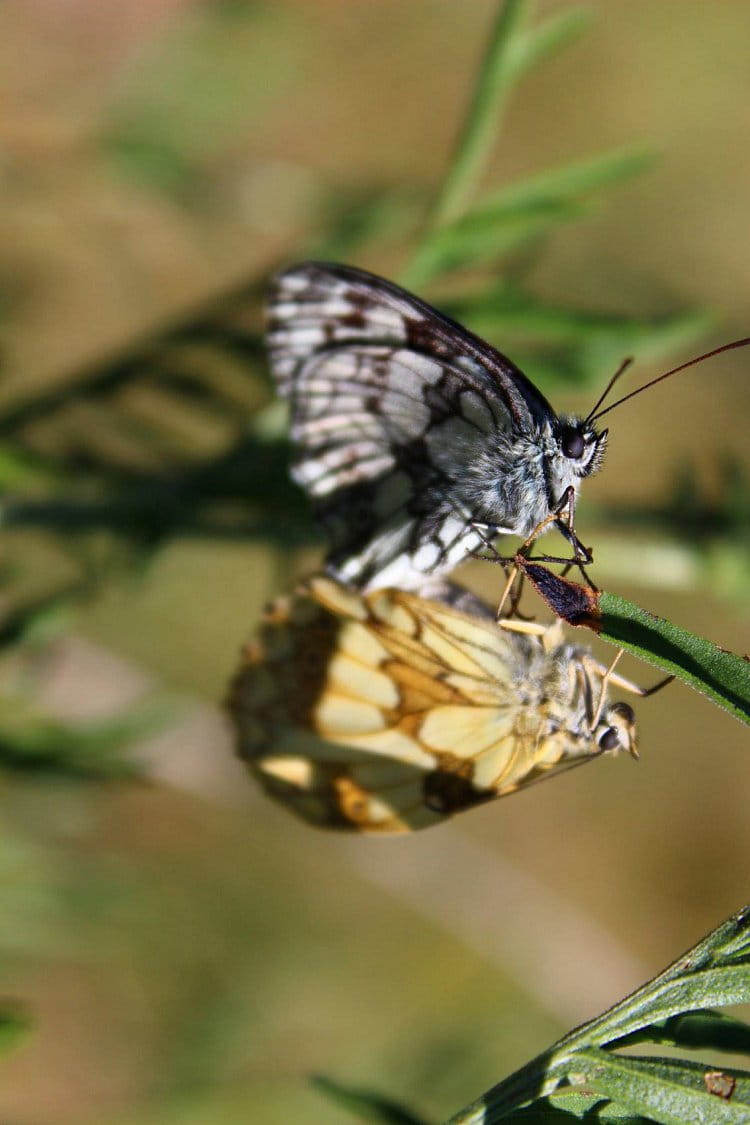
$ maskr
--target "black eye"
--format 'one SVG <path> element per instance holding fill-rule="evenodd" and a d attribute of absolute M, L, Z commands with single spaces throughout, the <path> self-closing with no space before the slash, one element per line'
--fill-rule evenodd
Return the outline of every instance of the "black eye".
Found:
<path fill-rule="evenodd" d="M 618 701 L 610 706 L 610 713 L 614 713 L 621 717 L 627 724 L 635 724 L 635 714 L 632 707 L 628 704 L 624 702 Z"/>
<path fill-rule="evenodd" d="M 574 459 L 580 459 L 584 452 L 586 444 L 582 435 L 578 430 L 571 428 L 566 428 L 561 435 L 561 445 L 563 453 L 569 458 Z"/>
<path fill-rule="evenodd" d="M 620 740 L 618 732 L 612 727 L 605 731 L 599 740 L 599 746 L 601 750 L 606 751 L 616 749 L 620 744 Z"/>

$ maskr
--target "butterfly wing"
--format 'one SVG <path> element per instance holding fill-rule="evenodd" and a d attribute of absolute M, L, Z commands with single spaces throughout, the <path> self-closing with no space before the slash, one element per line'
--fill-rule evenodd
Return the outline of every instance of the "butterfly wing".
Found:
<path fill-rule="evenodd" d="M 473 523 L 525 534 L 530 517 L 494 481 L 502 477 L 511 445 L 555 416 L 546 400 L 508 359 L 462 327 L 397 286 L 363 271 L 336 265 L 302 263 L 277 276 L 269 299 L 267 339 L 272 368 L 282 394 L 291 401 L 292 437 L 299 451 L 292 473 L 309 494 L 333 545 L 329 568 L 341 579 L 362 587 L 394 585 L 419 587 L 427 576 L 447 571 L 483 541 Z"/>
<path fill-rule="evenodd" d="M 321 826 L 367 832 L 401 832 L 437 823 L 449 816 L 512 791 L 575 756 L 592 756 L 588 742 L 560 737 L 558 717 L 552 725 L 538 701 L 529 704 L 529 681 L 544 671 L 548 657 L 538 638 L 506 633 L 491 622 L 456 611 L 440 603 L 391 589 L 364 596 L 321 576 L 269 611 L 258 639 L 248 647 L 229 702 L 237 731 L 239 752 L 267 792 L 303 818 Z"/>

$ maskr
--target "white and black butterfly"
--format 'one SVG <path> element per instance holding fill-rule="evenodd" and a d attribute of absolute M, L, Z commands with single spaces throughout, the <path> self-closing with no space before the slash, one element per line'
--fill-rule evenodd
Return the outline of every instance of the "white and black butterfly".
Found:
<path fill-rule="evenodd" d="M 601 467 L 608 433 L 598 434 L 588 420 L 557 415 L 543 396 L 513 363 L 481 339 L 404 290 L 367 272 L 335 264 L 301 263 L 276 276 L 268 305 L 267 339 L 272 369 L 282 395 L 291 402 L 291 437 L 298 448 L 292 476 L 310 495 L 332 545 L 327 570 L 339 579 L 367 590 L 388 585 L 414 590 L 443 575 L 498 532 L 525 537 L 568 502 L 572 511 L 581 480 Z"/>

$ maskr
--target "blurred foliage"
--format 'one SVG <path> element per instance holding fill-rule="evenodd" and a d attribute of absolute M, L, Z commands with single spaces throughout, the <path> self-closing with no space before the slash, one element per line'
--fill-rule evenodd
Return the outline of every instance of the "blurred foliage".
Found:
<path fill-rule="evenodd" d="M 108 129 L 99 142 L 117 167 L 130 177 L 193 205 L 211 205 L 206 175 L 213 157 L 250 113 L 262 113 L 264 105 L 276 98 L 287 80 L 263 46 L 263 23 L 280 18 L 267 4 L 251 0 L 216 0 L 198 7 L 159 42 L 155 55 L 140 55 L 123 79 L 116 102 L 111 108 Z"/>
<path fill-rule="evenodd" d="M 0 701 L 0 768 L 28 773 L 40 772 L 50 779 L 57 775 L 90 780 L 121 779 L 136 774 L 136 766 L 128 754 L 133 745 L 153 733 L 173 716 L 163 707 L 129 707 L 122 715 L 96 722 L 65 723 L 41 714 L 23 697 L 1 696 Z"/>
<path fill-rule="evenodd" d="M 10 1006 L 0 1002 L 0 1055 L 4 1055 L 17 1047 L 24 1039 L 31 1026 L 30 1021 L 26 1013 L 16 1006 Z"/>
<path fill-rule="evenodd" d="M 315 1076 L 312 1081 L 315 1087 L 343 1109 L 351 1112 L 357 1119 L 390 1125 L 426 1125 L 424 1120 L 402 1105 L 373 1091 L 343 1085 L 326 1076 Z"/>
<path fill-rule="evenodd" d="M 618 1123 L 624 1125 L 685 1125 L 694 1122 L 716 1125 L 747 1122 L 750 1112 L 750 1071 L 677 1057 L 622 1055 L 620 1049 L 654 1043 L 678 1051 L 698 1049 L 750 1056 L 750 1025 L 711 1008 L 750 1003 L 750 905 L 725 922 L 662 973 L 602 1015 L 576 1029 L 450 1119 L 452 1125 L 492 1125 L 497 1122 L 561 1125 L 575 1121 Z M 422 1120 L 379 1094 L 351 1090 L 331 1081 L 316 1082 L 333 1100 L 344 1103 L 358 1118 L 397 1125 L 419 1125 Z"/>
<path fill-rule="evenodd" d="M 12 686 L 5 682 L 0 693 L 0 767 L 13 771 L 40 772 L 49 777 L 64 775 L 85 779 L 120 778 L 134 774 L 135 766 L 128 754 L 134 743 L 152 734 L 174 716 L 163 701 L 129 707 L 120 714 L 100 721 L 72 724 L 40 713 L 33 699 L 33 675 L 26 684 L 23 677 L 15 676 L 19 682 Z M 68 612 L 84 591 L 82 583 L 52 593 L 8 612 L 0 625 L 0 652 L 14 653 L 22 660 L 36 649 L 46 647 L 66 626 Z"/>
<path fill-rule="evenodd" d="M 263 356 L 261 308 L 265 277 L 256 276 L 125 351 L 0 408 L 0 509 L 5 533 L 0 638 L 7 659 L 15 659 L 118 573 L 135 574 L 176 538 L 257 540 L 285 551 L 315 540 L 304 497 L 289 481 L 284 409 L 274 403 Z M 526 0 L 507 0 L 499 9 L 459 143 L 435 201 L 426 200 L 420 186 L 352 191 L 346 195 L 304 175 L 292 164 L 266 169 L 273 186 L 307 201 L 315 220 L 300 238 L 300 255 L 364 261 L 379 248 L 397 243 L 412 248 L 400 277 L 514 357 L 546 392 L 570 385 L 595 391 L 627 352 L 653 361 L 708 331 L 713 319 L 700 310 L 677 310 L 651 318 L 575 307 L 540 298 L 528 281 L 529 267 L 551 232 L 591 212 L 606 192 L 647 169 L 651 158 L 639 149 L 589 156 L 513 184 L 480 189 L 509 97 L 525 74 L 584 29 L 586 14 L 574 8 L 531 26 Z M 184 207 L 220 207 L 209 191 L 210 173 L 222 136 L 277 96 L 285 78 L 264 53 L 262 27 L 273 6 L 248 0 L 215 0 L 198 8 L 157 56 L 141 55 L 119 89 L 100 141 L 117 173 L 177 199 Z M 652 1041 L 747 1050 L 747 1028 L 716 1016 L 679 1017 L 660 1000 L 649 1007 L 649 1024 L 635 1032 L 627 1002 L 530 1064 L 533 1081 L 550 1089 L 532 1111 L 514 1109 L 514 1120 L 559 1121 L 573 1117 L 636 1123 L 656 1111 L 666 1089 L 710 1111 L 721 1103 L 702 1096 L 694 1069 L 656 1060 L 623 1060 L 610 1050 L 646 1030 Z M 619 537 L 612 553 L 621 555 L 636 530 L 652 533 L 666 548 L 679 544 L 704 561 L 692 581 L 746 595 L 750 484 L 735 465 L 727 464 L 716 499 L 702 495 L 693 469 L 687 469 L 661 506 L 634 505 L 591 514 Z M 8 772 L 43 778 L 105 778 L 129 771 L 127 748 L 162 720 L 158 706 L 83 725 L 40 714 L 27 697 L 3 683 L 0 689 L 0 762 Z M 222 1082 L 227 1025 L 240 1041 L 243 1014 L 234 980 L 213 991 L 224 952 L 206 944 L 207 973 L 201 989 L 184 989 L 174 1021 L 183 1031 L 170 1042 L 170 1095 Z M 417 1121 L 403 1106 L 325 1079 L 318 1083 L 348 1108 L 376 1120 Z M 184 952 L 160 929 L 163 898 L 184 892 L 156 881 L 145 913 L 152 921 L 153 973 Z M 261 911 L 227 921 L 227 932 L 210 941 L 270 946 Z M 199 901 L 209 923 L 240 908 L 215 889 L 210 870 Z M 87 883 L 85 893 L 103 911 L 112 910 L 114 878 Z M 0 1044 L 15 1042 L 26 1022 L 10 1008 L 0 1014 Z M 687 980 L 680 1004 L 720 1003 L 695 976 Z M 49 566 L 35 588 L 39 552 L 58 558 L 65 578 L 49 588 Z M 705 949 L 726 978 L 727 927 Z M 182 935 L 196 930 L 192 884 L 184 893 Z M 24 852 L 16 868 L 20 900 L 27 891 L 33 866 Z M 620 1109 L 623 1074 L 633 1084 L 635 1109 Z M 559 1086 L 582 1073 L 595 1096 Z M 642 582 L 660 581 L 659 560 L 638 572 Z M 745 948 L 739 961 L 742 995 L 748 995 Z M 4 863 L 15 861 L 4 837 Z M 616 1012 L 624 1019 L 610 1040 Z M 738 1079 L 737 1106 L 746 1094 Z M 246 1119 L 234 1106 L 230 1120 Z"/>

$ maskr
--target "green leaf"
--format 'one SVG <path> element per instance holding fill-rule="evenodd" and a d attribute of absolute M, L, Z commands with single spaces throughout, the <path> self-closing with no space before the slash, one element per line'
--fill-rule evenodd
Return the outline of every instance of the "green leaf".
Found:
<path fill-rule="evenodd" d="M 0 1011 L 0 1054 L 5 1054 L 16 1048 L 27 1036 L 32 1026 L 28 1015 L 19 1008 L 6 1007 Z"/>
<path fill-rule="evenodd" d="M 580 161 L 551 169 L 531 178 L 514 183 L 485 198 L 477 204 L 476 211 L 489 213 L 505 208 L 534 206 L 552 201 L 572 201 L 609 187 L 618 185 L 627 179 L 640 174 L 654 164 L 654 154 L 648 150 L 627 148 L 608 151 Z"/>
<path fill-rule="evenodd" d="M 651 316 L 636 316 L 595 311 L 552 304 L 521 288 L 511 281 L 483 288 L 480 292 L 465 294 L 440 302 L 440 308 L 459 321 L 470 321 L 473 329 L 483 335 L 499 334 L 533 338 L 541 344 L 558 345 L 571 345 L 594 339 L 617 337 L 617 345 L 621 355 L 631 351 L 637 355 L 639 362 L 651 355 L 642 351 L 646 341 L 658 340 L 662 349 L 682 343 L 683 339 L 704 330 L 711 322 L 707 314 L 698 310 Z"/>
<path fill-rule="evenodd" d="M 689 632 L 667 620 L 653 615 L 620 596 L 602 592 L 599 602 L 602 616 L 601 635 L 653 665 L 674 675 L 711 699 L 743 722 L 750 723 L 750 662 L 743 657 L 720 648 L 707 639 Z"/>
<path fill-rule="evenodd" d="M 588 627 L 605 639 L 679 679 L 703 694 L 743 722 L 750 723 L 750 660 L 721 648 L 711 642 L 645 610 L 624 598 L 588 587 L 553 574 L 545 567 L 519 556 L 516 561 L 523 572 L 556 614 L 571 625 Z"/>
<path fill-rule="evenodd" d="M 508 282 L 476 293 L 440 302 L 440 308 L 507 354 L 541 388 L 569 387 L 573 384 L 600 387 L 626 355 L 635 355 L 641 364 L 659 358 L 703 335 L 712 325 L 712 318 L 704 312 L 693 310 L 650 317 L 602 313 L 550 304 Z"/>
<path fill-rule="evenodd" d="M 576 1088 L 566 1087 L 545 1098 L 538 1099 L 532 1104 L 511 1112 L 501 1118 L 505 1125 L 571 1125 L 576 1120 L 583 1121 L 591 1125 L 599 1122 L 603 1125 L 653 1125 L 652 1119 L 633 1114 L 598 1094 L 579 1092 Z"/>
<path fill-rule="evenodd" d="M 319 1090 L 334 1102 L 362 1119 L 382 1123 L 386 1125 L 428 1125 L 425 1119 L 416 1115 L 397 1102 L 372 1091 L 341 1084 L 327 1076 L 317 1075 L 310 1079 Z"/>
<path fill-rule="evenodd" d="M 13 646 L 22 641 L 37 641 L 57 634 L 65 620 L 66 612 L 86 590 L 86 583 L 80 582 L 52 592 L 24 605 L 16 607 L 5 615 L 0 625 L 0 651 Z"/>
<path fill-rule="evenodd" d="M 632 1045 L 646 1041 L 681 1048 L 706 1048 L 750 1055 L 750 1026 L 743 1022 L 723 1013 L 709 1010 L 684 1013 L 656 1022 L 614 1041 L 613 1045 L 619 1047 Z"/>
<path fill-rule="evenodd" d="M 654 981 L 647 990 L 641 990 L 638 1003 L 632 997 L 630 1003 L 610 1012 L 607 1020 L 603 1022 L 599 1033 L 591 1039 L 600 1044 L 611 1043 L 642 1028 L 646 1028 L 671 1016 L 703 1007 L 728 1006 L 750 1002 L 750 964 L 740 964 L 707 969 L 700 972 L 691 971 L 682 976 L 664 980 L 657 986 Z"/>
<path fill-rule="evenodd" d="M 408 285 L 420 286 L 439 273 L 491 259 L 544 232 L 558 223 L 581 217 L 589 207 L 588 198 L 596 191 L 620 182 L 640 172 L 653 161 L 647 152 L 618 150 L 553 170 L 527 180 L 523 180 L 479 201 L 468 213 L 440 226 L 426 237 L 414 261 L 404 276 Z"/>
<path fill-rule="evenodd" d="M 621 1058 L 596 1049 L 622 1043 L 640 1030 L 656 1025 L 656 1037 L 660 1034 L 666 1020 L 680 1013 L 691 1012 L 708 1005 L 743 1003 L 750 997 L 750 906 L 745 906 L 651 981 L 601 1015 L 569 1033 L 556 1044 L 497 1085 L 451 1119 L 451 1125 L 486 1125 L 507 1120 L 511 1113 L 562 1092 L 558 1087 L 570 1078 L 588 1082 L 592 1059 L 597 1065 L 613 1057 L 617 1065 Z M 611 1088 L 596 1087 L 599 1093 L 613 1100 L 615 1109 L 627 1117 L 626 1111 L 657 1120 L 647 1103 L 630 1101 L 621 1096 L 614 1077 Z M 661 1060 L 662 1070 L 655 1072 L 660 1081 L 674 1083 L 674 1074 L 664 1067 L 679 1067 L 680 1063 Z M 680 1125 L 705 1120 L 688 1114 L 680 1120 Z M 600 1065 L 596 1072 L 604 1084 L 608 1072 Z M 710 1072 L 713 1067 L 701 1067 L 701 1073 Z M 668 1101 L 667 1093 L 662 1089 L 663 1100 Z M 715 1093 L 710 1098 L 721 1101 Z M 744 1085 L 740 1096 L 745 1099 Z"/>
<path fill-rule="evenodd" d="M 434 208 L 433 221 L 437 226 L 460 215 L 465 209 L 481 177 L 490 156 L 504 106 L 511 89 L 532 67 L 576 37 L 588 23 L 588 12 L 582 8 L 569 9 L 528 30 L 522 28 L 528 7 L 527 0 L 506 0 L 500 4 L 473 95 L 450 168 L 446 176 Z"/>
<path fill-rule="evenodd" d="M 511 61 L 512 73 L 517 80 L 550 55 L 555 53 L 578 37 L 590 25 L 591 15 L 587 8 L 579 7 L 564 10 L 532 28 L 522 32 L 519 37 Z"/>
<path fill-rule="evenodd" d="M 453 218 L 464 210 L 483 172 L 499 122 L 501 111 L 518 72 L 517 66 L 513 64 L 513 52 L 517 47 L 519 29 L 528 5 L 526 0 L 506 0 L 499 6 L 472 98 L 451 165 L 444 181 L 434 209 L 434 222 L 441 223 Z"/>
<path fill-rule="evenodd" d="M 598 1049 L 586 1049 L 576 1054 L 574 1066 L 579 1069 L 579 1080 L 588 1087 L 636 1113 L 641 1114 L 663 1125 L 746 1125 L 750 1117 L 750 1074 L 735 1070 L 717 1071 L 700 1063 L 652 1058 L 624 1058 Z M 710 1091 L 707 1085 L 711 1075 L 725 1074 L 730 1096 L 724 1097 Z"/>
<path fill-rule="evenodd" d="M 493 259 L 545 232 L 561 222 L 581 217 L 586 212 L 583 202 L 549 201 L 525 206 L 514 206 L 491 212 L 473 212 L 449 226 L 441 227 L 426 237 L 415 259 L 403 276 L 403 282 L 409 288 L 419 288 L 439 274 Z"/>
<path fill-rule="evenodd" d="M 94 722 L 70 724 L 39 714 L 23 701 L 16 698 L 0 696 L 0 767 L 15 771 L 96 779 L 118 778 L 134 775 L 137 766 L 123 753 L 133 742 L 156 732 L 170 716 L 171 710 L 163 705 L 145 704 L 130 708 L 122 714 L 109 719 Z"/>

